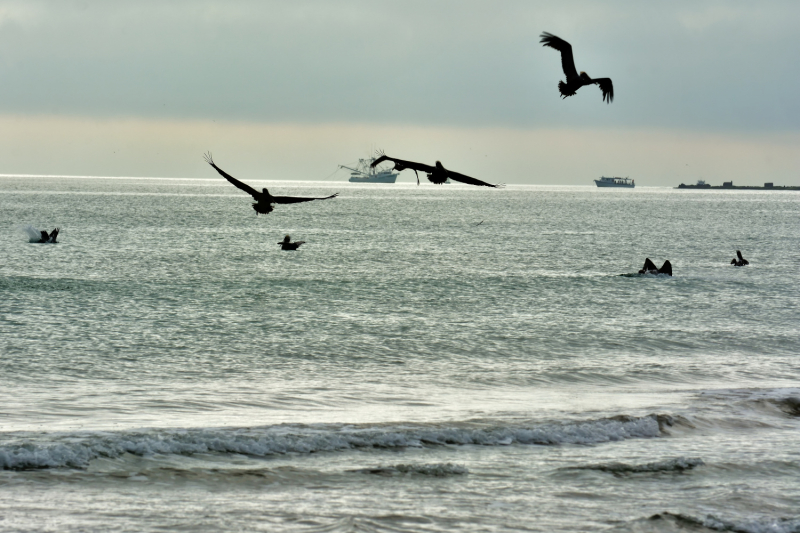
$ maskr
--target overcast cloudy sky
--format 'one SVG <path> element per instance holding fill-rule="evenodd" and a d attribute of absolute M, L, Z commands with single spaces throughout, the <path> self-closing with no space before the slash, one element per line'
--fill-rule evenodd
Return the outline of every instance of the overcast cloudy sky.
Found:
<path fill-rule="evenodd" d="M 200 156 L 210 149 L 220 165 L 243 179 L 324 179 L 341 164 L 366 156 L 374 145 L 394 156 L 431 162 L 439 158 L 450 168 L 494 182 L 589 185 L 599 175 L 632 176 L 639 185 L 671 185 L 703 179 L 715 183 L 731 179 L 740 184 L 778 183 L 800 185 L 800 3 L 795 0 L 650 2 L 425 0 L 421 1 L 312 0 L 268 1 L 25 0 L 0 2 L 0 173 L 189 177 L 215 177 Z M 586 87 L 569 99 L 560 100 L 556 84 L 563 78 L 558 52 L 538 44 L 541 31 L 551 32 L 572 43 L 577 67 L 595 77 L 613 78 L 615 101 L 606 106 L 597 87 Z"/>

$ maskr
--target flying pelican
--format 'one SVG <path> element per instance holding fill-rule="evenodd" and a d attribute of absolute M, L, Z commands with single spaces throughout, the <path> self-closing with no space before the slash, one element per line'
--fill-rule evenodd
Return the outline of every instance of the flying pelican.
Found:
<path fill-rule="evenodd" d="M 204 156 L 205 161 L 215 169 L 220 174 L 228 180 L 231 184 L 253 196 L 256 202 L 252 205 L 257 214 L 267 214 L 273 211 L 273 204 L 286 204 L 328 199 L 338 196 L 338 193 L 323 198 L 307 197 L 272 196 L 265 187 L 260 193 L 253 188 L 231 176 L 217 166 L 213 161 L 211 154 L 207 152 Z"/>
<path fill-rule="evenodd" d="M 473 185 L 497 188 L 501 188 L 505 185 L 500 184 L 494 185 L 444 168 L 440 161 L 436 161 L 435 166 L 393 158 L 383 154 L 371 163 L 371 167 L 375 167 L 384 161 L 392 161 L 394 164 L 394 170 L 401 171 L 406 169 L 410 169 L 414 170 L 419 184 L 419 176 L 417 171 L 422 171 L 426 173 L 428 180 L 437 185 L 445 183 L 447 179 Z"/>
<path fill-rule="evenodd" d="M 597 84 L 603 92 L 603 100 L 610 104 L 613 100 L 614 95 L 612 82 L 610 78 L 603 78 L 593 79 L 583 71 L 578 74 L 574 62 L 571 45 L 567 42 L 560 38 L 547 32 L 544 32 L 540 35 L 543 46 L 549 46 L 561 52 L 562 64 L 563 71 L 566 76 L 566 83 L 560 81 L 558 85 L 560 93 L 563 98 L 576 94 L 577 90 L 583 86 L 591 84 Z"/>

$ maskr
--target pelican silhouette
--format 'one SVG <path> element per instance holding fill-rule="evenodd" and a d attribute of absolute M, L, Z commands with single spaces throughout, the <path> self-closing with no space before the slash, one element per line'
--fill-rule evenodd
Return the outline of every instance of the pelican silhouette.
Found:
<path fill-rule="evenodd" d="M 280 245 L 282 250 L 298 250 L 299 246 L 305 243 L 305 241 L 299 241 L 291 242 L 290 235 L 286 234 L 282 242 L 276 244 Z"/>
<path fill-rule="evenodd" d="M 41 237 L 38 243 L 57 243 L 57 237 L 60 230 L 57 226 L 49 235 L 46 230 L 40 230 Z"/>
<path fill-rule="evenodd" d="M 743 258 L 742 254 L 738 249 L 736 253 L 737 254 L 736 258 L 732 259 L 730 264 L 737 266 L 744 266 L 749 265 L 749 261 Z"/>
<path fill-rule="evenodd" d="M 646 258 L 643 269 L 639 270 L 638 274 L 665 274 L 672 277 L 672 268 L 671 264 L 669 260 L 665 261 L 661 268 L 657 268 L 653 262 L 648 258 Z"/>
<path fill-rule="evenodd" d="M 231 184 L 253 196 L 256 202 L 252 205 L 257 214 L 267 214 L 273 211 L 273 204 L 286 204 L 329 199 L 338 196 L 338 192 L 328 197 L 304 197 L 272 196 L 266 188 L 262 188 L 262 193 L 258 191 L 228 174 L 217 166 L 214 162 L 210 153 L 204 155 L 205 161 L 214 168 L 217 172 L 228 180 Z"/>
<path fill-rule="evenodd" d="M 577 90 L 586 85 L 593 84 L 597 84 L 602 91 L 604 101 L 611 103 L 614 97 L 613 85 L 611 78 L 601 78 L 593 79 L 585 72 L 578 73 L 575 66 L 571 45 L 567 42 L 560 38 L 547 32 L 544 32 L 540 35 L 543 46 L 547 46 L 560 51 L 561 55 L 563 72 L 566 76 L 566 83 L 560 81 L 558 85 L 560 93 L 563 98 L 576 94 Z"/>
<path fill-rule="evenodd" d="M 495 188 L 503 188 L 504 184 L 491 184 L 447 169 L 442 165 L 440 161 L 436 161 L 435 166 L 393 158 L 381 153 L 381 156 L 371 163 L 371 167 L 375 167 L 384 161 L 392 161 L 394 164 L 394 170 L 401 171 L 406 169 L 410 169 L 414 170 L 419 184 L 419 176 L 418 171 L 425 172 L 429 181 L 435 184 L 442 184 L 446 182 L 448 178 L 455 181 L 472 185 L 483 186 Z"/>

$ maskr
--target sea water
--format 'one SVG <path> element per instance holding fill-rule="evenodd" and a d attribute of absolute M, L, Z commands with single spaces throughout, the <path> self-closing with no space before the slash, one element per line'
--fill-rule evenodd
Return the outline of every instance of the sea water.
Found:
<path fill-rule="evenodd" d="M 0 181 L 0 531 L 693 531 L 800 532 L 800 193 L 784 192 L 512 186 L 499 190 L 475 187 L 248 181 L 280 195 L 323 196 L 339 192 L 337 199 L 276 207 L 268 216 L 255 216 L 250 198 L 221 180 L 3 177 Z M 640 269 L 646 257 L 673 265 L 674 276 L 624 276 Z M 57 244 L 29 243 L 26 227 L 61 230 Z M 297 252 L 283 252 L 277 244 L 286 235 L 306 242 Z M 729 265 L 738 248 L 751 263 L 746 268 Z"/>

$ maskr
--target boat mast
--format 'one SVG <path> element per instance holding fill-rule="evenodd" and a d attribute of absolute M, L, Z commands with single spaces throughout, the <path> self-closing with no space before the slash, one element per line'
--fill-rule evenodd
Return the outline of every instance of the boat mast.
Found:
<path fill-rule="evenodd" d="M 351 167 L 349 167 L 345 165 L 339 165 L 339 168 L 342 168 L 350 170 L 357 173 L 365 175 L 365 173 L 361 170 L 355 169 Z"/>

